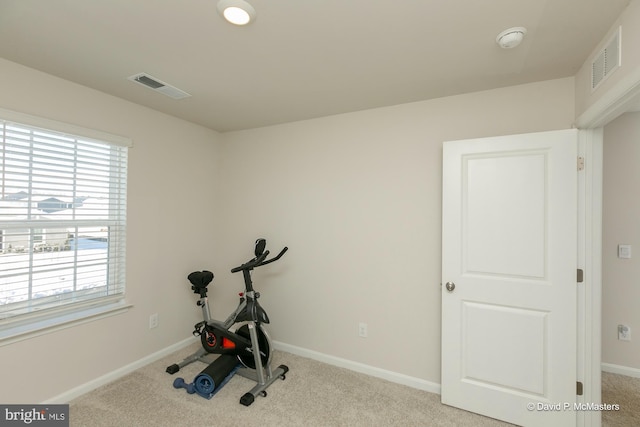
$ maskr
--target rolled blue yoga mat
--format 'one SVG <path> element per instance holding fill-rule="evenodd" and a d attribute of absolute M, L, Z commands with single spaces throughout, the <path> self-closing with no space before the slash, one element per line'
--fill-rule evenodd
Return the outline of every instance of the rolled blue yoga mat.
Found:
<path fill-rule="evenodd" d="M 223 386 L 224 386 L 235 373 L 240 366 L 238 359 L 234 356 L 230 355 L 221 355 L 198 375 L 195 378 L 193 383 L 196 393 L 205 398 L 210 399 Z"/>

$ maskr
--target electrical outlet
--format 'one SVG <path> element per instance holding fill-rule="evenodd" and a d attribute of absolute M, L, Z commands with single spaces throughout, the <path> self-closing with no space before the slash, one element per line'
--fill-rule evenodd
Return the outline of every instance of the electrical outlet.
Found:
<path fill-rule="evenodd" d="M 618 324 L 618 339 L 624 341 L 631 341 L 631 331 L 629 326 L 620 324 L 619 326 Z"/>
<path fill-rule="evenodd" d="M 368 335 L 368 331 L 367 324 L 362 322 L 360 322 L 359 325 L 359 336 L 362 337 L 367 337 Z"/>
<path fill-rule="evenodd" d="M 152 329 L 157 327 L 158 325 L 158 315 L 156 312 L 149 317 L 149 329 Z"/>

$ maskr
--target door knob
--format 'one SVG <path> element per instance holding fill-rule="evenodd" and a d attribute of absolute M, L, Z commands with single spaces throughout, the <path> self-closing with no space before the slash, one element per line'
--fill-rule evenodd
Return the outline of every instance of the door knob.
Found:
<path fill-rule="evenodd" d="M 455 283 L 451 282 L 447 282 L 445 285 L 447 291 L 452 292 L 454 291 L 455 287 Z"/>

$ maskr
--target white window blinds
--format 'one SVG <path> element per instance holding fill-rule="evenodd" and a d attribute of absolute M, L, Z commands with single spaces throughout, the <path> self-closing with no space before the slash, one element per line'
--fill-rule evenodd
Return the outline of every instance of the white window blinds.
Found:
<path fill-rule="evenodd" d="M 125 270 L 127 147 L 100 140 L 42 128 L 3 119 L 0 110 L 0 329 L 21 320 L 66 313 L 96 305 L 112 302 L 124 296 Z"/>

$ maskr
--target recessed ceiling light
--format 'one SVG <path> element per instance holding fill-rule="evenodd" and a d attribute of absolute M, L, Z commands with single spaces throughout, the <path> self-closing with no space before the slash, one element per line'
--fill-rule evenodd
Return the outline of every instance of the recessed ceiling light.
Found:
<path fill-rule="evenodd" d="M 497 36 L 496 41 L 499 46 L 504 49 L 508 49 L 513 48 L 519 45 L 522 41 L 527 32 L 526 28 L 522 27 L 514 27 L 506 30 L 502 32 Z"/>
<path fill-rule="evenodd" d="M 255 19 L 256 13 L 254 8 L 247 2 L 243 0 L 220 0 L 217 5 L 218 12 L 229 22 L 235 25 L 239 25 L 240 26 L 248 24 Z"/>

